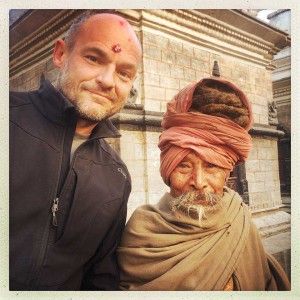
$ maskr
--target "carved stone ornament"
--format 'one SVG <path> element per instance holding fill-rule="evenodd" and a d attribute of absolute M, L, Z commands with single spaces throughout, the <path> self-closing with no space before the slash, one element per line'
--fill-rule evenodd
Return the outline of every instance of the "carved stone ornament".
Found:
<path fill-rule="evenodd" d="M 278 126 L 277 125 L 279 124 L 278 119 L 278 115 L 276 102 L 274 101 L 270 102 L 268 102 L 268 120 L 270 125 Z"/>
<path fill-rule="evenodd" d="M 137 89 L 133 86 L 132 87 L 129 94 L 127 99 L 126 102 L 127 103 L 135 103 L 138 95 L 138 93 Z"/>

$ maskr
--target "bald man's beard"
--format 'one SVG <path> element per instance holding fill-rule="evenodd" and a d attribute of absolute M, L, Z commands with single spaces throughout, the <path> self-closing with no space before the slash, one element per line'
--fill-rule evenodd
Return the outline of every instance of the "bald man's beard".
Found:
<path fill-rule="evenodd" d="M 193 191 L 187 192 L 177 197 L 173 203 L 172 208 L 173 211 L 179 210 L 184 212 L 190 217 L 198 220 L 200 226 L 203 220 L 208 220 L 208 215 L 214 211 L 220 204 L 221 197 L 213 193 L 207 192 L 202 190 L 200 191 Z"/>
<path fill-rule="evenodd" d="M 77 93 L 73 92 L 76 90 L 76 83 L 69 76 L 69 61 L 67 60 L 62 68 L 61 68 L 57 78 L 56 85 L 56 89 L 62 93 L 74 106 L 78 114 L 81 118 L 93 123 L 98 122 L 109 117 L 110 115 L 108 111 L 96 109 L 90 105 L 92 104 L 88 102 L 82 97 L 78 96 L 78 97 L 71 95 Z M 98 88 L 94 86 L 86 86 L 91 84 L 86 83 L 81 86 L 83 89 L 84 87 L 92 89 L 97 90 Z M 116 95 L 110 95 L 110 97 L 116 100 Z"/>

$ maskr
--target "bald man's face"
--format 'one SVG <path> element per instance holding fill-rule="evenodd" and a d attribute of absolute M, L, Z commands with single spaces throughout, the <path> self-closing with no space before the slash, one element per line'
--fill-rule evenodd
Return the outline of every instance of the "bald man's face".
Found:
<path fill-rule="evenodd" d="M 138 69 L 141 58 L 141 48 L 133 30 L 127 22 L 118 16 L 105 14 L 91 16 L 82 26 L 76 40 L 72 50 L 68 49 L 66 44 L 62 41 L 58 41 L 54 53 L 54 63 L 61 68 L 58 80 L 58 88 L 74 105 L 77 109 L 81 118 L 89 120 L 93 122 L 97 122 L 118 112 L 124 105 L 137 74 Z"/>

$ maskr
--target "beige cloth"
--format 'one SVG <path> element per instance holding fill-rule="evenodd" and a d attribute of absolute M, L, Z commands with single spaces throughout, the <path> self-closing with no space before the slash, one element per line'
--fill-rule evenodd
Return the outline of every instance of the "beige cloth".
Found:
<path fill-rule="evenodd" d="M 171 206 L 173 199 L 168 193 L 155 205 L 145 205 L 136 210 L 127 224 L 117 253 L 121 272 L 121 289 L 138 290 L 217 290 L 223 290 L 232 275 L 236 288 L 240 290 L 264 290 L 289 289 L 289 284 L 284 272 L 276 261 L 272 260 L 272 269 L 276 275 L 272 276 L 265 253 L 256 229 L 251 221 L 247 208 L 238 194 L 228 188 L 224 188 L 224 196 L 215 212 L 208 214 L 208 220 L 204 221 L 201 227 L 197 221 L 178 211 L 172 213 Z"/>

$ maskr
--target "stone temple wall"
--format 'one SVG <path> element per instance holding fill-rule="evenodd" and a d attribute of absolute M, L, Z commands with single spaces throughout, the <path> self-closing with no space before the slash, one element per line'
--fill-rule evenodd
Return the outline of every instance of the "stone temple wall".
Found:
<path fill-rule="evenodd" d="M 181 89 L 188 84 L 193 83 L 205 77 L 211 76 L 213 65 L 217 60 L 222 79 L 231 81 L 243 90 L 252 104 L 255 127 L 268 127 L 268 102 L 272 102 L 272 68 L 268 66 L 272 58 L 266 54 L 265 46 L 260 49 L 262 41 L 251 40 L 252 36 L 237 34 L 224 23 L 211 17 L 210 12 L 200 11 L 131 11 L 120 11 L 133 25 L 141 42 L 143 50 L 143 59 L 135 85 L 138 95 L 133 105 L 138 105 L 139 109 L 124 110 L 130 115 L 142 115 L 144 121 L 136 123 L 124 122 L 115 122 L 122 135 L 121 140 L 111 141 L 121 155 L 128 167 L 132 177 L 133 187 L 129 202 L 129 216 L 137 206 L 147 203 L 156 203 L 168 188 L 163 182 L 159 173 L 159 150 L 157 146 L 159 135 L 161 131 L 160 122 L 144 122 L 148 115 L 153 115 L 160 119 L 166 108 L 167 102 Z M 253 211 L 275 207 L 281 204 L 277 157 L 277 137 L 272 137 L 265 135 L 253 134 L 253 146 L 249 159 L 246 163 L 246 177 L 248 181 L 249 195 L 249 205 Z M 22 71 L 11 77 L 10 84 L 10 89 L 16 91 L 24 91 L 33 90 L 39 87 L 42 72 L 44 77 L 54 83 L 57 76 L 58 69 L 54 67 L 52 60 L 52 52 L 48 51 L 48 55 L 44 55 L 32 65 L 27 66 Z M 226 18 L 233 18 L 226 9 L 223 14 L 229 14 Z M 215 31 L 211 30 L 216 24 Z"/>

